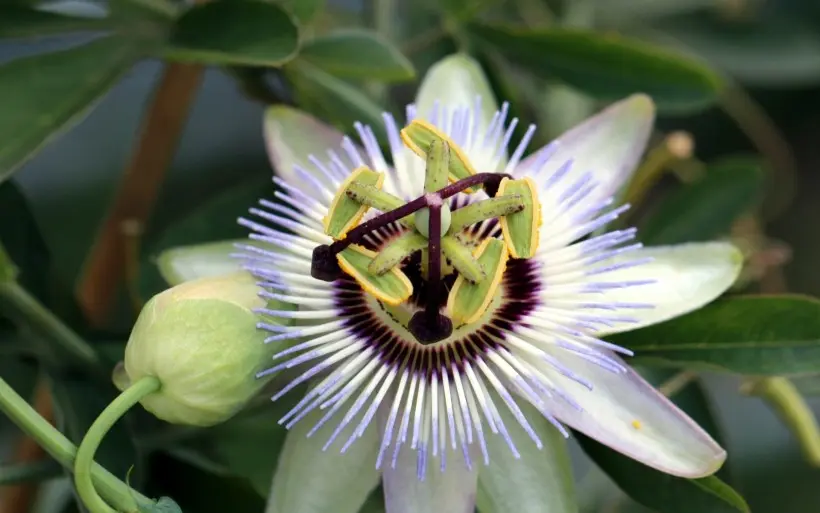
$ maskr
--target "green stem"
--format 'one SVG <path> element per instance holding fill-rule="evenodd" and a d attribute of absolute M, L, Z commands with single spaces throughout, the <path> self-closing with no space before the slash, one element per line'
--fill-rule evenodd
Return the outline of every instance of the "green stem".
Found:
<path fill-rule="evenodd" d="M 72 469 L 74 465 L 77 448 L 61 433 L 43 418 L 0 377 L 0 410 L 5 414 L 29 436 L 33 439 L 52 457 L 65 468 Z M 95 463 L 91 469 L 94 484 L 107 501 L 124 511 L 128 511 L 129 506 L 133 510 L 134 498 L 139 503 L 146 506 L 152 505 L 153 501 L 137 492 L 132 490 L 123 482 L 101 466 Z"/>
<path fill-rule="evenodd" d="M 46 336 L 64 348 L 66 352 L 85 365 L 99 369 L 101 368 L 101 361 L 98 355 L 90 345 L 16 282 L 8 282 L 0 284 L 0 302 L 4 303 L 11 309 L 9 313 L 15 321 L 27 325 L 33 330 Z"/>
<path fill-rule="evenodd" d="M 797 439 L 806 460 L 815 467 L 820 466 L 820 429 L 813 413 L 798 390 L 789 379 L 782 377 L 770 377 L 747 381 L 743 384 L 741 390 L 745 393 L 757 396 L 766 401 L 775 411 Z"/>
<path fill-rule="evenodd" d="M 74 480 L 80 498 L 91 513 L 111 513 L 115 511 L 108 504 L 97 492 L 92 477 L 92 468 L 94 455 L 103 438 L 115 423 L 132 407 L 145 397 L 156 392 L 162 387 L 158 378 L 151 376 L 147 376 L 140 379 L 127 388 L 113 401 L 109 404 L 97 418 L 87 432 L 77 451 L 74 466 L 75 473 Z M 133 498 L 125 511 L 132 511 L 137 510 Z"/>

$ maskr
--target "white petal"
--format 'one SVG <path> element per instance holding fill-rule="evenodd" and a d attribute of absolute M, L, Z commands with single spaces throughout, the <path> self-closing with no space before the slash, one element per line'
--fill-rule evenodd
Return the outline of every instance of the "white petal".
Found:
<path fill-rule="evenodd" d="M 726 457 L 726 452 L 703 430 L 683 412 L 628 367 L 623 373 L 611 372 L 559 348 L 555 348 L 548 351 L 575 373 L 583 377 L 593 385 L 592 391 L 557 373 L 550 374 L 557 388 L 568 394 L 581 407 L 582 412 L 562 399 L 546 399 L 549 403 L 548 407 L 561 421 L 624 454 L 647 465 L 672 475 L 693 478 L 709 475 L 719 469 Z M 616 360 L 616 356 L 607 355 Z"/>
<path fill-rule="evenodd" d="M 241 270 L 243 262 L 229 255 L 236 252 L 234 241 L 221 241 L 218 242 L 177 247 L 162 252 L 157 259 L 157 263 L 160 273 L 167 283 L 173 286 L 181 283 L 199 278 L 217 276 L 228 274 Z"/>
<path fill-rule="evenodd" d="M 651 257 L 651 262 L 610 272 L 599 276 L 603 282 L 625 282 L 633 280 L 655 280 L 656 283 L 606 290 L 601 299 L 608 302 L 639 303 L 652 304 L 653 308 L 640 308 L 622 312 L 631 322 L 616 323 L 598 334 L 623 332 L 665 321 L 695 310 L 717 298 L 735 282 L 742 268 L 743 256 L 738 248 L 728 243 L 713 242 L 709 243 L 693 243 L 670 246 L 647 247 L 627 254 L 602 264 L 607 265 L 621 261 Z"/>
<path fill-rule="evenodd" d="M 497 148 L 503 126 L 496 127 L 497 135 L 487 138 L 486 134 L 493 118 L 499 108 L 489 83 L 479 63 L 466 54 L 455 54 L 440 60 L 427 71 L 418 91 L 415 104 L 417 116 L 430 120 L 437 102 L 439 107 L 437 125 L 447 133 L 453 135 L 453 123 L 443 121 L 442 109 L 446 108 L 451 118 L 456 109 L 474 111 L 477 98 L 480 98 L 480 109 L 475 116 L 471 115 L 471 129 L 475 136 L 472 143 L 461 144 L 472 164 L 483 171 L 489 171 L 490 162 L 496 160 Z M 506 164 L 506 149 L 505 147 L 498 164 Z M 424 168 L 418 163 L 416 171 Z"/>
<path fill-rule="evenodd" d="M 628 181 L 644 151 L 654 120 L 655 108 L 651 98 L 642 94 L 636 94 L 611 106 L 561 135 L 549 150 L 545 147 L 531 155 L 518 166 L 515 173 L 534 176 L 541 189 L 539 193 L 545 218 L 550 218 L 550 209 L 556 208 L 565 192 L 572 190 L 583 176 L 590 172 L 592 181 L 587 184 L 595 186 L 575 207 L 578 211 L 587 209 L 616 194 L 619 188 Z M 567 161 L 572 161 L 571 170 L 562 180 L 549 180 Z M 563 230 L 563 226 L 551 227 L 547 223 L 542 231 Z M 549 159 L 543 159 L 549 153 Z"/>
<path fill-rule="evenodd" d="M 297 188 L 311 197 L 321 199 L 315 186 L 299 176 L 296 170 L 297 166 L 309 172 L 332 190 L 331 184 L 327 184 L 323 177 L 317 172 L 315 166 L 307 159 L 311 154 L 324 163 L 327 159 L 327 150 L 339 151 L 344 136 L 339 131 L 303 112 L 286 106 L 273 106 L 266 109 L 264 123 L 264 136 L 269 157 L 277 175 L 287 181 L 288 184 Z"/>
<path fill-rule="evenodd" d="M 415 103 L 418 114 L 426 118 L 431 113 L 436 102 L 442 107 L 446 107 L 450 109 L 461 108 L 471 108 L 474 104 L 476 97 L 480 97 L 482 109 L 479 125 L 483 134 L 486 130 L 494 114 L 498 110 L 498 106 L 489 83 L 479 63 L 466 54 L 454 54 L 439 61 L 428 70 L 418 90 Z"/>
<path fill-rule="evenodd" d="M 458 454 L 448 450 L 447 469 L 440 473 L 438 466 L 438 458 L 429 458 L 425 481 L 419 481 L 417 473 L 417 451 L 410 449 L 409 444 L 403 444 L 394 470 L 390 464 L 385 466 L 383 473 L 383 484 L 385 496 L 386 513 L 474 513 L 477 479 L 476 465 L 469 471 Z"/>
<path fill-rule="evenodd" d="M 534 407 L 522 401 L 518 403 L 530 424 L 544 444 L 544 448 L 537 451 L 532 441 L 505 407 L 498 410 L 522 457 L 517 460 L 502 437 L 488 436 L 487 443 L 490 459 L 490 465 L 479 470 L 478 510 L 482 513 L 574 513 L 578 511 L 574 487 L 571 464 L 565 438 Z"/>
<path fill-rule="evenodd" d="M 335 424 L 329 422 L 310 438 L 305 438 L 308 431 L 321 419 L 325 412 L 316 410 L 294 426 L 287 436 L 274 477 L 265 513 L 357 513 L 379 481 L 379 474 L 375 469 L 374 463 L 378 450 L 378 437 L 375 429 L 368 429 L 344 454 L 340 454 L 336 444 L 323 453 L 322 446 L 335 428 Z"/>

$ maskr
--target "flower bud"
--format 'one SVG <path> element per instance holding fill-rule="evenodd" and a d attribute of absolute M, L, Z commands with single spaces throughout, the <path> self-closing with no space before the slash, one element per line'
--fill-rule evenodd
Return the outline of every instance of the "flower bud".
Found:
<path fill-rule="evenodd" d="M 248 273 L 240 272 L 224 276 L 203 278 L 183 283 L 154 296 L 144 307 L 135 324 L 126 348 L 124 361 L 114 373 L 114 382 L 121 390 L 144 376 L 155 376 L 161 381 L 162 389 L 140 401 L 144 408 L 159 418 L 172 423 L 207 426 L 225 421 L 237 412 L 259 391 L 266 381 L 256 378 L 256 373 L 267 365 L 272 349 L 264 343 L 265 333 L 257 329 L 258 316 L 253 309 L 266 306 L 266 301 L 259 297 L 255 281 Z"/>

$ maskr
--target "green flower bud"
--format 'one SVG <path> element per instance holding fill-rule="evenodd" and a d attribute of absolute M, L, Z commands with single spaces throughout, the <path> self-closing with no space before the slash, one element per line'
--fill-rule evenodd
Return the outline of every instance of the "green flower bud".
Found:
<path fill-rule="evenodd" d="M 258 296 L 258 289 L 252 276 L 243 272 L 223 276 L 203 278 L 183 283 L 154 296 L 144 307 L 133 329 L 126 348 L 124 361 L 114 373 L 114 383 L 121 390 L 144 376 L 155 376 L 161 381 L 161 389 L 140 401 L 144 408 L 159 418 L 172 423 L 205 426 L 213 425 L 225 421 L 241 409 L 266 382 L 256 378 L 256 373 L 269 363 L 272 348 L 264 343 L 265 333 L 257 328 L 258 316 L 253 309 L 266 306 L 266 301 Z"/>

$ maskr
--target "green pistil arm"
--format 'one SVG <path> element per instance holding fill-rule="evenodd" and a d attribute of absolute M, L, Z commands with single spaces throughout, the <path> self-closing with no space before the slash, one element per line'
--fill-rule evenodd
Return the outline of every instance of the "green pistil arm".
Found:
<path fill-rule="evenodd" d="M 397 209 L 406 203 L 401 199 L 387 192 L 381 190 L 371 185 L 367 185 L 356 182 L 352 182 L 349 186 L 346 193 L 350 198 L 359 203 L 383 212 L 388 212 Z M 410 215 L 403 218 L 398 222 L 408 226 L 412 226 L 414 216 Z"/>
<path fill-rule="evenodd" d="M 450 146 L 446 140 L 434 139 L 429 146 L 426 158 L 427 162 L 426 169 L 424 188 L 425 193 L 434 193 L 447 186 L 448 182 L 450 159 Z"/>
<path fill-rule="evenodd" d="M 468 280 L 473 283 L 477 283 L 483 280 L 487 276 L 478 261 L 473 255 L 471 249 L 461 243 L 453 236 L 447 236 L 442 239 L 442 250 L 445 256 L 458 273 L 462 275 Z"/>
<path fill-rule="evenodd" d="M 456 234 L 468 226 L 486 220 L 519 212 L 525 208 L 525 206 L 521 196 L 516 194 L 509 194 L 487 199 L 467 205 L 452 212 L 450 229 L 450 233 Z"/>
<path fill-rule="evenodd" d="M 397 238 L 380 251 L 368 266 L 368 271 L 379 276 L 384 275 L 399 264 L 413 253 L 428 246 L 428 239 L 417 232 L 410 231 Z"/>

